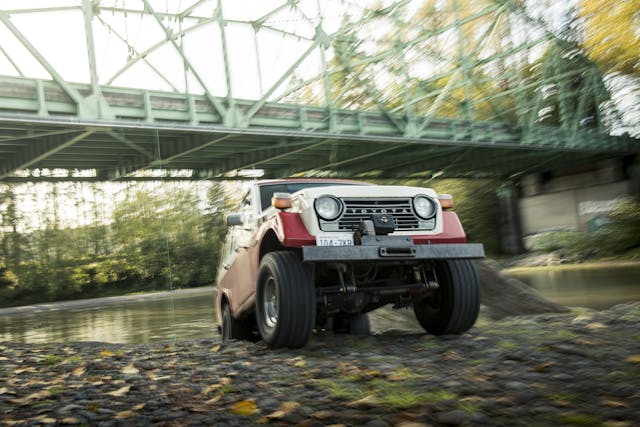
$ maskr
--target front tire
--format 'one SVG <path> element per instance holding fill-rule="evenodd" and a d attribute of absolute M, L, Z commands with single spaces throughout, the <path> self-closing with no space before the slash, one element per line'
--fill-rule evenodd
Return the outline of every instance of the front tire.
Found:
<path fill-rule="evenodd" d="M 445 260 L 436 263 L 435 270 L 440 288 L 428 297 L 414 304 L 414 312 L 418 321 L 427 332 L 435 335 L 462 334 L 471 328 L 477 319 L 480 306 L 480 292 L 478 275 L 474 263 L 469 260 Z"/>
<path fill-rule="evenodd" d="M 306 271 L 300 258 L 295 253 L 287 251 L 275 251 L 267 254 L 263 257 L 258 274 L 256 293 L 256 315 L 259 332 L 262 338 L 270 348 L 286 347 L 293 348 L 303 347 L 309 340 L 312 334 L 316 315 L 315 290 L 309 275 Z"/>

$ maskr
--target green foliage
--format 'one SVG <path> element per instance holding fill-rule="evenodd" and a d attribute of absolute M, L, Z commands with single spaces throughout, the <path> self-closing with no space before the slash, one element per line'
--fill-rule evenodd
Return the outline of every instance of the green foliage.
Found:
<path fill-rule="evenodd" d="M 550 252 L 575 246 L 582 236 L 582 233 L 575 231 L 552 231 L 538 234 L 527 239 L 527 245 L 528 249 L 533 251 Z"/>
<path fill-rule="evenodd" d="M 624 254 L 640 254 L 640 201 L 624 201 L 619 203 L 609 217 L 609 222 L 598 230 L 585 232 L 581 231 L 560 231 L 545 233 L 534 237 L 528 242 L 532 249 L 547 252 L 558 250 L 564 250 L 575 255 L 584 257 L 589 256 L 618 256 Z"/>
<path fill-rule="evenodd" d="M 497 254 L 501 251 L 500 230 L 500 220 L 499 203 L 496 192 L 500 184 L 497 180 L 483 179 L 444 179 L 428 183 L 439 193 L 452 194 L 454 201 L 454 210 L 460 219 L 469 242 L 483 243 L 486 252 L 490 254 Z"/>
<path fill-rule="evenodd" d="M 13 226 L 0 229 L 0 241 L 10 243 L 18 240 L 22 243 L 17 254 L 15 245 L 7 244 L 0 246 L 0 256 L 9 262 L 8 266 L 0 260 L 0 304 L 5 306 L 57 300 L 105 296 L 141 291 L 209 285 L 213 283 L 218 262 L 219 244 L 225 231 L 222 215 L 225 199 L 222 187 L 216 184 L 210 187 L 205 204 L 195 188 L 173 188 L 160 192 L 138 191 L 114 207 L 110 225 L 97 223 L 98 214 L 94 213 L 95 223 L 73 228 L 61 228 L 56 214 L 44 221 L 45 227 L 28 233 L 20 232 L 20 222 L 16 216 L 14 192 L 4 192 L 11 196 L 10 203 L 0 207 L 4 223 Z"/>

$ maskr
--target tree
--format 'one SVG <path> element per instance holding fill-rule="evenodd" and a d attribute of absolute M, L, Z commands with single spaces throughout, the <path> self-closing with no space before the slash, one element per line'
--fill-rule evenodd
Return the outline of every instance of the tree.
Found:
<path fill-rule="evenodd" d="M 640 61 L 639 56 L 640 46 L 640 3 L 635 0 L 619 0 L 613 2 L 609 0 L 580 0 L 580 15 L 583 20 L 583 44 L 589 56 L 600 66 L 604 73 L 617 72 L 631 76 L 640 77 Z"/>

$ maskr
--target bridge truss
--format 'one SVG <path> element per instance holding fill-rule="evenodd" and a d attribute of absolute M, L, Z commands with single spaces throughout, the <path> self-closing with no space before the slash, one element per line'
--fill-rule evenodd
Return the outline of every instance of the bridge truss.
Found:
<path fill-rule="evenodd" d="M 268 178 L 297 175 L 381 178 L 416 176 L 511 176 L 538 171 L 576 166 L 638 153 L 639 141 L 627 136 L 615 136 L 615 114 L 601 73 L 566 33 L 563 22 L 556 23 L 540 3 L 511 0 L 440 0 L 381 2 L 367 7 L 350 0 L 230 1 L 218 0 L 165 1 L 155 0 L 47 0 L 42 7 L 26 7 L 19 0 L 0 11 L 0 180 L 51 179 L 50 170 L 64 169 L 59 179 L 119 179 L 145 176 L 145 170 L 163 169 L 167 175 L 198 179 L 221 179 L 240 176 L 243 170 L 261 169 Z"/>

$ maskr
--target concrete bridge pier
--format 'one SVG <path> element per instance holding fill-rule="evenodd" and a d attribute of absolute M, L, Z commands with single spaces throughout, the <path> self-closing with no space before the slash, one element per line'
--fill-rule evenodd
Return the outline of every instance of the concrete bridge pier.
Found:
<path fill-rule="evenodd" d="M 507 181 L 498 188 L 497 192 L 500 208 L 500 227 L 502 251 L 507 254 L 516 255 L 525 252 L 523 240 L 523 233 L 519 205 L 519 192 L 516 183 L 512 181 Z"/>
<path fill-rule="evenodd" d="M 519 250 L 524 250 L 524 246 L 518 246 L 523 240 L 524 236 L 550 231 L 565 230 L 590 231 L 606 223 L 608 216 L 620 201 L 631 196 L 640 194 L 640 164 L 632 158 L 617 158 L 603 161 L 570 171 L 537 173 L 523 176 L 519 184 L 519 197 L 516 196 L 516 186 L 500 188 L 499 193 L 505 223 L 503 232 L 504 250 L 508 253 L 515 253 Z M 520 231 L 520 240 L 512 235 Z M 517 208 L 513 207 L 516 198 Z"/>

